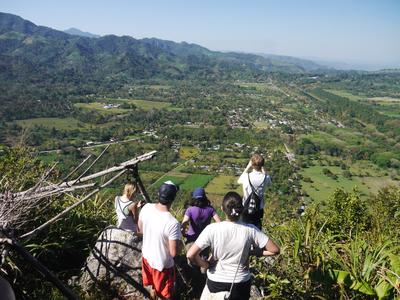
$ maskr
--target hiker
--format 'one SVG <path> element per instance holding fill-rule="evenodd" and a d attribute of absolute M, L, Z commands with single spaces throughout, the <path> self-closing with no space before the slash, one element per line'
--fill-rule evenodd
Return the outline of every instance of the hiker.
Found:
<path fill-rule="evenodd" d="M 304 216 L 305 214 L 305 203 L 303 202 L 299 208 L 297 210 L 297 214 L 300 216 Z"/>
<path fill-rule="evenodd" d="M 221 221 L 215 210 L 211 205 L 211 203 L 207 197 L 204 188 L 196 188 L 191 195 L 190 207 L 186 211 L 181 225 L 183 234 L 185 238 L 185 249 L 187 253 L 190 248 L 206 226 L 210 224 L 212 217 L 216 223 Z M 205 282 L 205 277 L 206 269 L 193 266 L 188 260 L 188 265 L 193 268 L 192 273 L 192 280 L 198 284 L 194 287 L 194 291 L 200 293 L 201 289 Z M 210 249 L 206 248 L 199 254 L 206 258 L 209 256 Z"/>
<path fill-rule="evenodd" d="M 170 212 L 170 208 L 175 198 L 179 188 L 172 182 L 168 181 L 161 185 L 158 192 L 158 202 L 146 204 L 142 209 L 139 215 L 139 223 L 138 221 L 139 230 L 143 235 L 142 258 L 142 277 L 144 286 L 152 286 L 151 295 L 152 299 L 171 299 L 174 293 L 175 277 L 174 259 L 179 253 L 181 249 L 181 234 L 180 223 L 174 218 Z"/>
<path fill-rule="evenodd" d="M 244 223 L 239 221 L 243 208 L 241 196 L 235 192 L 229 192 L 223 197 L 222 209 L 226 216 L 226 221 L 211 224 L 206 227 L 189 250 L 187 254 L 188 259 L 199 266 L 207 269 L 207 281 L 200 299 L 202 300 L 211 299 L 225 299 L 238 300 L 249 299 L 250 295 L 251 279 L 249 269 L 249 262 L 250 250 L 252 245 L 262 249 L 262 256 L 271 256 L 279 253 L 279 247 L 254 225 Z M 211 247 L 212 257 L 208 260 L 206 260 L 198 254 L 207 247 Z"/>
<path fill-rule="evenodd" d="M 138 230 L 137 226 L 138 220 L 138 210 L 142 205 L 142 201 L 136 202 L 133 201 L 135 194 L 136 194 L 137 186 L 131 183 L 127 183 L 124 187 L 123 194 L 122 196 L 116 196 L 114 205 L 117 216 L 117 226 L 122 229 L 136 233 Z"/>
<path fill-rule="evenodd" d="M 205 227 L 210 224 L 212 217 L 216 223 L 221 221 L 218 215 L 215 210 L 211 205 L 211 203 L 207 197 L 204 188 L 197 188 L 191 193 L 191 198 L 190 207 L 186 211 L 181 225 L 183 234 L 186 239 L 186 246 L 188 250 L 191 245 L 198 237 Z"/>
<path fill-rule="evenodd" d="M 264 158 L 259 154 L 254 154 L 251 158 L 248 164 L 238 180 L 238 183 L 243 185 L 243 204 L 245 208 L 242 217 L 243 222 L 252 224 L 256 226 L 260 229 L 262 228 L 262 221 L 264 213 L 264 193 L 266 188 L 271 182 L 270 176 L 265 172 L 264 165 Z M 255 204 L 253 199 L 252 201 L 251 199 L 255 193 L 258 198 Z M 250 172 L 251 167 L 252 171 Z"/>

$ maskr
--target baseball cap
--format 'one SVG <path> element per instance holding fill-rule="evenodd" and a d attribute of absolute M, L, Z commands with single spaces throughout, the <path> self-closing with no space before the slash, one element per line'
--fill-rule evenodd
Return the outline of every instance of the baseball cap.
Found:
<path fill-rule="evenodd" d="M 195 199 L 202 199 L 206 198 L 206 196 L 204 188 L 198 187 L 200 188 L 196 188 L 192 193 L 192 198 Z"/>
<path fill-rule="evenodd" d="M 160 187 L 158 192 L 159 198 L 159 202 L 163 204 L 169 204 L 169 203 L 173 202 L 179 189 L 180 188 L 171 181 L 165 181 Z"/>

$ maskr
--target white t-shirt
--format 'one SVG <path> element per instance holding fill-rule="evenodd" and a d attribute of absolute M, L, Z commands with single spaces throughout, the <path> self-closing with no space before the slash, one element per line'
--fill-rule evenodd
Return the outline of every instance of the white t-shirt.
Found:
<path fill-rule="evenodd" d="M 129 205 L 130 205 L 134 202 L 127 200 L 129 201 L 123 201 L 124 199 L 123 197 L 117 196 L 115 199 L 115 204 L 114 202 L 115 209 L 117 216 L 117 226 L 122 229 L 129 231 L 135 232 L 135 234 L 138 230 L 137 225 L 134 221 L 133 217 L 129 210 Z"/>
<path fill-rule="evenodd" d="M 174 267 L 174 261 L 169 251 L 169 240 L 180 240 L 181 236 L 180 223 L 174 218 L 170 212 L 161 211 L 156 208 L 156 204 L 151 203 L 145 205 L 141 210 L 139 217 L 139 221 L 141 221 L 143 226 L 143 239 L 142 254 L 152 268 L 161 271 L 166 268 Z"/>
<path fill-rule="evenodd" d="M 252 191 L 249 181 L 249 177 L 252 184 L 256 192 L 261 198 L 260 208 L 262 208 L 263 209 L 265 205 L 264 200 L 264 193 L 266 188 L 271 182 L 270 176 L 267 174 L 261 173 L 263 172 L 253 170 L 252 172 L 248 173 L 246 172 L 242 173 L 238 180 L 238 183 L 243 185 L 243 206 L 245 203 L 245 201 L 251 193 Z"/>
<path fill-rule="evenodd" d="M 265 247 L 269 239 L 266 235 L 253 225 L 239 222 L 222 221 L 224 222 L 210 224 L 204 229 L 198 238 L 194 243 L 202 250 L 210 246 L 213 258 L 218 261 L 216 265 L 207 271 L 207 275 L 210 280 L 218 282 L 226 282 L 230 283 L 234 280 L 234 276 L 240 260 L 240 265 L 235 279 L 235 283 L 248 281 L 250 278 L 250 273 L 248 268 L 249 260 L 249 253 L 251 245 L 261 248 Z"/>

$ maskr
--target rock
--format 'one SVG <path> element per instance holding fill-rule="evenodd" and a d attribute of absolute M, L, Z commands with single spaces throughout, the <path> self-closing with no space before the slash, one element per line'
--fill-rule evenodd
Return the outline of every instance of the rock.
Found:
<path fill-rule="evenodd" d="M 16 300 L 14 292 L 11 286 L 7 280 L 0 276 L 0 291 L 1 299 L 6 300 Z"/>
<path fill-rule="evenodd" d="M 142 246 L 142 242 L 141 238 L 130 232 L 114 227 L 107 227 L 100 235 L 91 253 L 86 262 L 79 284 L 82 290 L 92 296 L 99 295 L 106 296 L 110 298 L 115 297 L 121 299 L 148 299 L 149 295 L 148 291 L 142 286 L 141 268 Z"/>

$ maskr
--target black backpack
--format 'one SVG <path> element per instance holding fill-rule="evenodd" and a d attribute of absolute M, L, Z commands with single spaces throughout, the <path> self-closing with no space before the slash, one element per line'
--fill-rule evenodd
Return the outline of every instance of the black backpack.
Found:
<path fill-rule="evenodd" d="M 248 215 L 255 215 L 260 210 L 261 198 L 257 193 L 255 190 L 255 189 L 250 180 L 249 173 L 248 174 L 248 178 L 250 186 L 252 191 L 249 195 L 245 201 L 244 206 L 244 212 Z"/>

